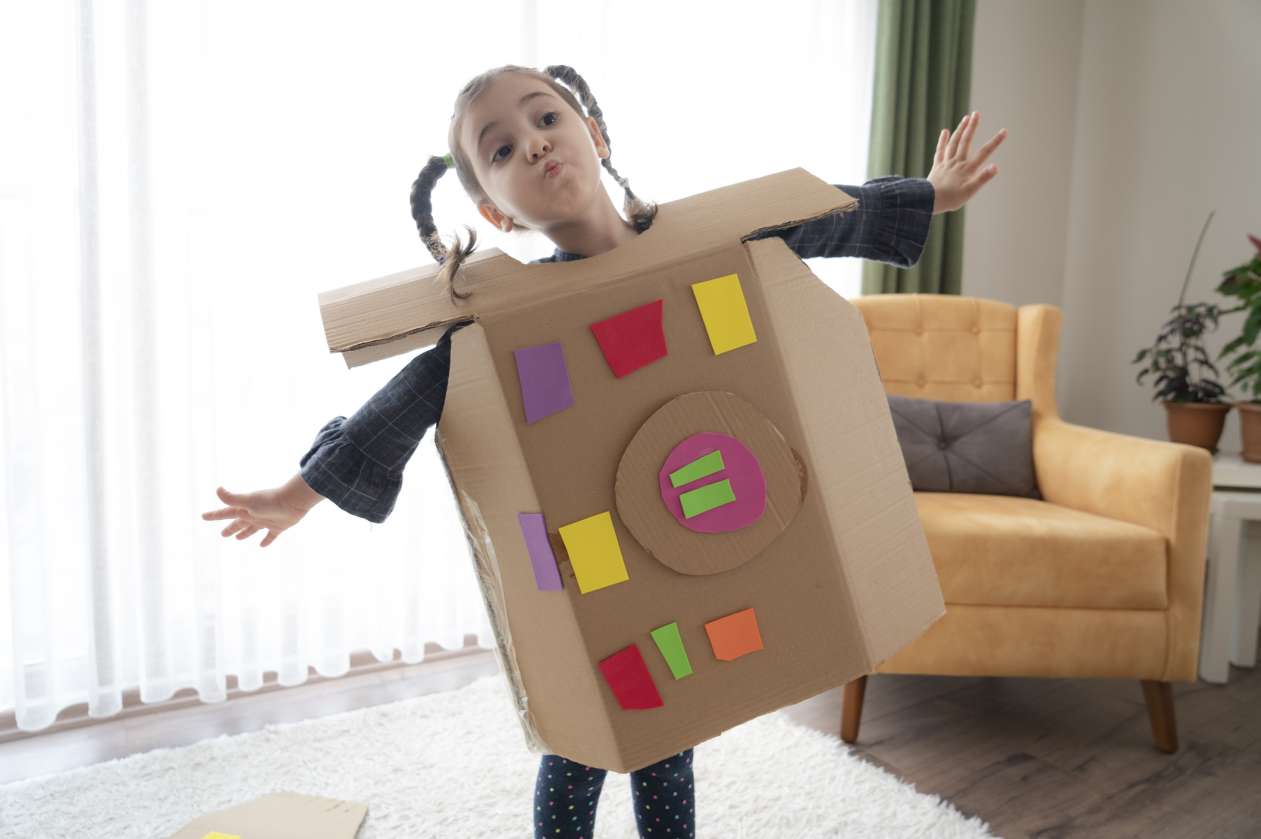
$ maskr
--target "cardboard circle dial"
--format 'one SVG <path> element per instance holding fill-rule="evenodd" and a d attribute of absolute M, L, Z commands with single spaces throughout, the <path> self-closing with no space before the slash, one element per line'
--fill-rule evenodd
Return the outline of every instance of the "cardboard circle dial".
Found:
<path fill-rule="evenodd" d="M 619 460 L 614 494 L 619 518 L 638 542 L 656 559 L 677 572 L 692 575 L 707 575 L 733 570 L 757 556 L 785 530 L 800 509 L 805 489 L 804 467 L 778 428 L 749 402 L 727 391 L 696 391 L 676 397 L 654 412 L 638 429 Z"/>

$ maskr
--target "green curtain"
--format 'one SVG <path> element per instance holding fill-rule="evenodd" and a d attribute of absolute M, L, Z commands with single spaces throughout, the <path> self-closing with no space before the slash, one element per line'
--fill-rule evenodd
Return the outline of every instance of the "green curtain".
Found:
<path fill-rule="evenodd" d="M 892 174 L 925 178 L 930 171 L 940 131 L 947 127 L 952 133 L 969 109 L 975 0 L 879 0 L 872 117 L 869 145 L 868 178 Z M 863 262 L 862 294 L 909 292 L 961 294 L 962 251 L 965 207 L 955 211 L 934 216 L 923 255 L 913 268 L 903 269 L 876 261 Z"/>

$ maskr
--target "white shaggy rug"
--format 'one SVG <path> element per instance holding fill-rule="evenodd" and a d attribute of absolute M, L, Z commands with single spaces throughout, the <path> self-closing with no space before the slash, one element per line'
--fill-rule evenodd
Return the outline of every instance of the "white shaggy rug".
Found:
<path fill-rule="evenodd" d="M 501 675 L 480 678 L 463 688 L 237 735 L 224 735 L 183 747 L 159 749 L 70 771 L 0 786 L 0 836 L 4 839 L 164 839 L 196 816 L 281 790 L 364 802 L 369 811 L 357 839 L 530 837 L 534 782 L 540 756 L 527 750 Z M 761 839 L 768 837 L 993 837 L 982 819 L 968 819 L 938 797 L 923 794 L 881 769 L 861 760 L 838 738 L 796 725 L 778 712 L 745 723 L 695 747 L 694 764 L 698 838 Z M 636 836 L 627 774 L 609 772 L 597 810 L 596 839 Z"/>

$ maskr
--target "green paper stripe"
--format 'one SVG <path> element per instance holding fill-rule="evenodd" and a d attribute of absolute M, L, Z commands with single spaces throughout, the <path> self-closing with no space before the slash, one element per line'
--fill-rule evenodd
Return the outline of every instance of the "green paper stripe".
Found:
<path fill-rule="evenodd" d="M 690 518 L 736 500 L 729 480 L 725 479 L 684 493 L 679 496 L 685 518 Z"/>
<path fill-rule="evenodd" d="M 679 679 L 694 673 L 683 645 L 677 622 L 673 622 L 651 631 L 651 635 L 659 650 L 666 661 L 675 679 Z"/>
<path fill-rule="evenodd" d="M 697 459 L 669 474 L 672 486 L 676 488 L 722 470 L 724 468 L 721 451 L 715 451 Z"/>

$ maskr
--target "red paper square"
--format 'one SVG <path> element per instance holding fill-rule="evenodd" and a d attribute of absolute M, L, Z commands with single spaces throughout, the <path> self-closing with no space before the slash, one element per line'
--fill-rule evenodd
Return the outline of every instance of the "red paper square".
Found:
<path fill-rule="evenodd" d="M 665 356 L 667 351 L 663 328 L 663 300 L 659 299 L 590 325 L 590 328 L 600 346 L 607 363 L 616 377 L 620 378 Z"/>
<path fill-rule="evenodd" d="M 623 709 L 644 709 L 664 706 L 663 702 L 657 690 L 640 652 L 637 646 L 633 643 L 601 661 L 598 666 Z"/>

